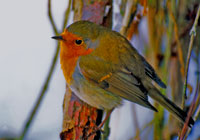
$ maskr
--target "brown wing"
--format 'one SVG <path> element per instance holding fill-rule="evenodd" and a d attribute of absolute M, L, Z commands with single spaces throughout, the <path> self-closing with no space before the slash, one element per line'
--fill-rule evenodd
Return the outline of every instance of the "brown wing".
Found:
<path fill-rule="evenodd" d="M 132 75 L 132 73 L 127 71 L 126 73 L 124 70 L 125 68 L 114 65 L 99 58 L 94 56 L 84 56 L 79 62 L 80 71 L 81 71 L 85 78 L 91 82 L 91 84 L 95 84 L 101 88 L 102 88 L 110 92 L 123 98 L 136 103 L 143 106 L 151 109 L 155 111 L 158 111 L 148 102 L 148 98 L 147 93 L 145 89 L 137 78 Z"/>

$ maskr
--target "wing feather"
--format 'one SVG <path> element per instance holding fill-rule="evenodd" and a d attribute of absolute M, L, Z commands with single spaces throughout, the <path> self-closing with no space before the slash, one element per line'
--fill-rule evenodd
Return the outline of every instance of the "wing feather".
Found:
<path fill-rule="evenodd" d="M 116 66 L 110 63 L 106 62 L 101 59 L 96 57 L 96 56 L 86 56 L 79 61 L 79 64 L 80 70 L 86 79 L 92 83 L 90 84 L 94 84 L 98 86 L 103 89 L 108 91 L 115 95 L 117 95 L 123 98 L 141 105 L 145 107 L 149 108 L 155 111 L 157 111 L 148 101 L 148 97 L 146 92 L 141 85 L 140 81 L 137 80 L 130 72 L 125 73 L 124 70 L 126 68 L 119 67 L 121 66 Z M 101 79 L 107 75 L 111 75 L 105 79 L 103 80 L 99 80 Z M 87 59 L 90 60 L 90 64 L 88 63 L 87 65 Z"/>

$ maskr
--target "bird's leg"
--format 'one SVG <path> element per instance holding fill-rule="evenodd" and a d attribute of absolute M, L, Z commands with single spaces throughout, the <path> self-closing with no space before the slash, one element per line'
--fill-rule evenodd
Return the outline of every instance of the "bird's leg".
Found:
<path fill-rule="evenodd" d="M 100 130 L 102 126 L 103 126 L 110 116 L 112 112 L 114 109 L 114 108 L 110 110 L 106 113 L 106 116 L 99 126 L 98 125 L 97 130 Z"/>
<path fill-rule="evenodd" d="M 110 110 L 108 110 L 108 113 L 107 111 L 106 116 L 103 121 L 102 121 L 100 125 L 97 126 L 94 130 L 94 131 L 87 135 L 87 138 L 94 134 L 98 131 L 100 130 L 102 132 L 104 131 L 100 129 L 102 128 L 102 127 L 108 119 L 109 118 L 111 114 L 114 109 L 114 108 Z"/>

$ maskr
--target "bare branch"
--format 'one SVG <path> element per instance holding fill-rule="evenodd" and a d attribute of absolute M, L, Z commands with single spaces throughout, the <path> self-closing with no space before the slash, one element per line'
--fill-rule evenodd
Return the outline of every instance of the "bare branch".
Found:
<path fill-rule="evenodd" d="M 188 51 L 186 64 L 185 79 L 184 84 L 184 88 L 182 96 L 182 108 L 184 108 L 186 96 L 187 83 L 188 77 L 189 64 L 190 62 L 191 53 L 193 46 L 194 38 L 196 35 L 196 27 L 198 23 L 198 21 L 200 14 L 200 3 L 199 6 L 196 16 L 193 26 L 190 32 L 191 37 L 190 38 L 189 48 Z"/>

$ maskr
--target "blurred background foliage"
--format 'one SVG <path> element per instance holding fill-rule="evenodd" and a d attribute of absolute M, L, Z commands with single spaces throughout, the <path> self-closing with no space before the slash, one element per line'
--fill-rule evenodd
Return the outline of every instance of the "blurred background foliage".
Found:
<path fill-rule="evenodd" d="M 199 51 L 200 41 L 199 32 L 200 20 L 197 19 L 197 23 L 194 26 L 195 17 L 196 17 L 199 5 L 199 1 L 191 0 L 173 1 L 157 0 L 153 1 L 149 0 L 141 0 L 139 1 L 135 0 L 132 8 L 132 12 L 128 22 L 128 25 L 125 30 L 124 34 L 129 40 L 138 34 L 138 28 L 143 19 L 146 19 L 146 24 L 148 31 L 148 40 L 146 44 L 144 44 L 143 54 L 148 61 L 152 65 L 167 84 L 167 90 L 162 92 L 172 99 L 177 105 L 182 106 L 183 109 L 188 110 L 192 103 L 192 100 L 195 105 L 191 115 L 193 115 L 198 122 L 199 116 L 199 96 L 200 96 L 198 86 L 199 88 L 199 67 L 200 69 L 199 60 Z M 157 103 L 156 105 L 160 113 L 155 113 L 154 116 L 153 123 L 150 123 L 146 126 L 150 127 L 153 125 L 154 134 L 152 139 L 158 140 L 163 139 L 172 139 L 180 134 L 182 127 L 179 122 L 175 119 L 169 114 L 164 111 Z M 120 12 L 122 17 L 126 16 L 125 11 L 127 7 L 128 0 L 121 0 Z M 194 42 L 192 46 L 190 45 L 191 41 L 192 31 L 195 26 L 196 26 L 195 36 Z M 140 130 L 134 139 L 149 139 L 144 137 L 140 138 L 139 133 L 142 133 L 142 130 Z M 194 64 L 188 66 L 188 62 L 185 61 L 189 61 Z M 191 53 L 188 46 L 193 47 Z M 186 79 L 186 75 L 189 75 L 187 82 Z M 194 96 L 195 92 L 199 95 L 198 96 Z M 187 74 L 187 67 L 189 67 L 189 71 Z M 185 91 L 183 90 L 188 89 Z"/>

